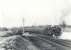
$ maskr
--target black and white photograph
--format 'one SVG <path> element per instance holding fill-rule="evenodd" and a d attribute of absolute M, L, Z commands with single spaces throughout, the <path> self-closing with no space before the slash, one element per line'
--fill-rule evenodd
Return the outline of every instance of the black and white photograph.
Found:
<path fill-rule="evenodd" d="M 71 50 L 71 0 L 0 0 L 0 50 Z"/>

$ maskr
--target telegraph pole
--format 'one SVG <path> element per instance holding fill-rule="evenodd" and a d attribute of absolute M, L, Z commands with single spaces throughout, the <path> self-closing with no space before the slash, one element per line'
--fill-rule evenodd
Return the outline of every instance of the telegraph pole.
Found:
<path fill-rule="evenodd" d="M 22 21 L 23 23 L 23 34 L 24 32 L 24 17 Z"/>

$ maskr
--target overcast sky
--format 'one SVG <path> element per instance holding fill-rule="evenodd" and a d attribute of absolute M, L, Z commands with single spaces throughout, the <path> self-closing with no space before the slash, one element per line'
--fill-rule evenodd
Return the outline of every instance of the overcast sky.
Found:
<path fill-rule="evenodd" d="M 60 17 L 63 16 L 63 12 L 62 11 L 64 11 L 64 13 L 65 13 L 68 15 L 66 15 L 66 19 L 64 20 L 66 20 L 68 24 L 70 24 L 69 21 L 71 18 L 71 17 L 67 17 L 68 16 L 71 16 L 68 14 L 66 12 L 69 12 L 70 14 L 70 9 L 71 3 L 70 5 L 71 1 L 69 0 L 0 0 L 0 26 L 2 27 L 4 27 L 2 26 L 7 27 L 22 26 L 22 18 L 24 18 L 25 22 L 25 26 L 38 25 L 54 24 L 59 24 L 61 20 L 59 19 L 63 19 Z"/>

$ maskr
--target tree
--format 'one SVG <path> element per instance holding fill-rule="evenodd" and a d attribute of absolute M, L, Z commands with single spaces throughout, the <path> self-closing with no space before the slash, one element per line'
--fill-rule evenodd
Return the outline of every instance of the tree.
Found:
<path fill-rule="evenodd" d="M 57 26 L 53 26 L 55 27 L 52 27 L 52 34 L 55 35 L 56 38 L 60 36 L 62 32 L 61 27 Z"/>

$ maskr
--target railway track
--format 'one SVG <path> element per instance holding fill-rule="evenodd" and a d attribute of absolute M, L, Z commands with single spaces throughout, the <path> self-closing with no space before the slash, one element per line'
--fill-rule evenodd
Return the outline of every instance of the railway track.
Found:
<path fill-rule="evenodd" d="M 30 41 L 36 46 L 42 50 L 45 50 L 43 49 L 48 50 L 46 49 L 51 50 L 71 50 L 71 41 L 68 41 L 60 39 L 55 39 L 51 37 L 38 34 L 33 34 L 33 36 L 29 36 L 25 39 L 28 39 Z"/>
<path fill-rule="evenodd" d="M 13 35 L 13 36 L 8 36 L 8 37 L 0 37 L 4 39 L 1 39 L 2 43 L 0 42 L 0 47 L 2 48 L 3 47 L 8 48 L 4 50 L 7 50 L 12 48 L 13 50 L 71 50 L 71 41 L 63 40 L 62 39 L 55 39 L 49 36 L 46 36 L 46 35 L 40 35 L 40 34 L 32 34 L 32 35 L 29 34 L 29 35 L 26 36 L 26 35 L 22 36 L 21 35 Z M 2 46 L 4 44 L 5 46 Z M 6 43 L 6 42 L 8 42 Z M 9 43 L 7 44 L 7 43 Z M 5 39 L 5 40 L 4 40 Z M 3 41 L 4 41 L 4 42 Z M 5 44 L 6 44 L 6 45 Z M 7 47 L 8 46 L 8 47 Z"/>
<path fill-rule="evenodd" d="M 39 38 L 43 38 L 43 39 L 51 41 L 58 44 L 63 46 L 70 47 L 71 49 L 71 41 L 67 41 L 60 39 L 55 39 L 51 37 L 42 35 L 38 35 Z"/>

